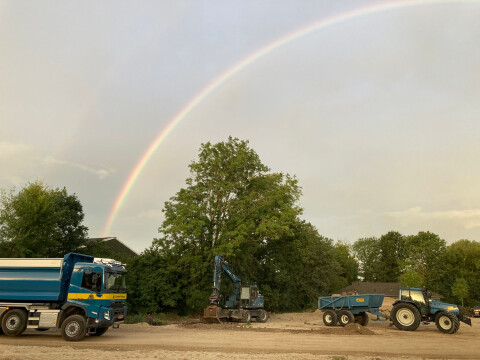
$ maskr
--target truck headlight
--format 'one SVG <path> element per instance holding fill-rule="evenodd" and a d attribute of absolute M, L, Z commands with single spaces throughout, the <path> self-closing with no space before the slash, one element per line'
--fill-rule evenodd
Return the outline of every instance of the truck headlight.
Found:
<path fill-rule="evenodd" d="M 103 311 L 103 315 L 104 319 L 109 320 L 110 320 L 110 313 L 109 311 L 105 311 L 104 313 Z"/>

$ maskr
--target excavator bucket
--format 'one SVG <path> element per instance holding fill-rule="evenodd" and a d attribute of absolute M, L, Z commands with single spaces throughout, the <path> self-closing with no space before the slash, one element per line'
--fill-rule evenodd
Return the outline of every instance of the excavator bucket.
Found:
<path fill-rule="evenodd" d="M 221 308 L 216 305 L 211 305 L 204 309 L 204 313 L 203 318 L 207 323 L 219 323 L 221 322 L 219 316 L 221 309 Z"/>

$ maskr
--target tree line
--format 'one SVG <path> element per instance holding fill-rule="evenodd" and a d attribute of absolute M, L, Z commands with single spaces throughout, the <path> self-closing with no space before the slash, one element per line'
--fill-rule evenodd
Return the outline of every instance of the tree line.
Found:
<path fill-rule="evenodd" d="M 199 313 L 207 306 L 213 280 L 213 260 L 216 254 L 222 254 L 244 283 L 257 283 L 265 301 L 266 309 L 272 311 L 297 311 L 307 308 L 315 308 L 318 296 L 331 294 L 359 279 L 376 282 L 399 282 L 406 286 L 426 286 L 451 301 L 461 301 L 469 305 L 480 303 L 480 242 L 461 240 L 449 245 L 437 235 L 429 232 L 420 232 L 416 235 L 405 235 L 392 231 L 379 237 L 361 238 L 351 245 L 323 237 L 312 224 L 302 219 L 302 209 L 299 203 L 301 189 L 295 176 L 279 172 L 274 172 L 262 163 L 257 153 L 244 141 L 231 137 L 225 142 L 201 144 L 197 160 L 189 164 L 190 174 L 183 187 L 164 204 L 164 220 L 158 229 L 159 235 L 143 253 L 127 260 L 129 310 L 138 313 L 152 313 L 172 311 L 184 314 Z M 2 190 L 0 205 L 0 257 L 59 257 L 70 251 L 83 252 L 94 256 L 113 257 L 112 251 L 98 243 L 87 242 L 88 230 L 83 224 L 84 216 L 80 200 L 63 189 L 53 189 L 40 182 L 34 182 L 17 192 Z M 221 291 L 225 295 L 232 291 L 232 285 L 224 280 Z"/>

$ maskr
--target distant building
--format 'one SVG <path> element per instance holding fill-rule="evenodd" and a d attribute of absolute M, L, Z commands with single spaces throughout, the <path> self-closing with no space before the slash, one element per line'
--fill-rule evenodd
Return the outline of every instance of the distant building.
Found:
<path fill-rule="evenodd" d="M 385 294 L 387 297 L 398 298 L 399 290 L 402 286 L 400 283 L 374 282 L 363 282 L 357 281 L 348 286 L 337 291 L 339 294 L 346 293 L 355 292 L 359 294 Z M 439 299 L 443 297 L 442 295 L 434 292 L 432 292 L 432 299 Z"/>
<path fill-rule="evenodd" d="M 105 237 L 101 238 L 88 238 L 86 242 L 92 242 L 101 243 L 106 249 L 107 247 L 109 254 L 110 252 L 118 259 L 127 259 L 138 255 L 137 253 L 115 237 Z"/>

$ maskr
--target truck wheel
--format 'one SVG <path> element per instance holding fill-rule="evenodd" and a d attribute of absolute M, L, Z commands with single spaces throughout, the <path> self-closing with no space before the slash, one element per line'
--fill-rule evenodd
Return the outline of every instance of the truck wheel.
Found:
<path fill-rule="evenodd" d="M 362 326 L 367 326 L 368 322 L 369 322 L 369 318 L 367 313 L 366 312 L 362 312 L 357 315 L 355 315 L 355 323 L 357 323 Z"/>
<path fill-rule="evenodd" d="M 24 310 L 20 309 L 12 309 L 7 312 L 2 318 L 1 327 L 5 335 L 10 336 L 15 336 L 19 335 L 25 331 L 27 323 L 27 314 Z"/>
<path fill-rule="evenodd" d="M 323 321 L 326 326 L 334 326 L 337 322 L 337 314 L 332 310 L 326 310 L 323 315 Z"/>
<path fill-rule="evenodd" d="M 391 320 L 396 327 L 400 330 L 407 331 L 413 331 L 417 329 L 420 324 L 421 316 L 419 310 L 413 305 L 409 303 L 399 303 L 393 307 L 391 314 Z"/>
<path fill-rule="evenodd" d="M 65 340 L 70 341 L 80 341 L 85 337 L 86 333 L 86 322 L 84 317 L 80 315 L 71 315 L 64 320 L 61 326 L 61 333 Z"/>
<path fill-rule="evenodd" d="M 354 317 L 353 313 L 348 310 L 341 310 L 338 315 L 338 320 L 339 324 L 343 327 L 347 325 L 349 323 L 353 323 L 354 321 Z"/>
<path fill-rule="evenodd" d="M 435 322 L 437 327 L 439 331 L 443 333 L 452 334 L 457 332 L 460 326 L 458 318 L 455 315 L 445 311 L 442 311 L 437 314 L 435 318 Z"/>
<path fill-rule="evenodd" d="M 244 310 L 242 314 L 242 317 L 241 322 L 243 323 L 247 323 L 251 321 L 251 315 L 250 311 L 246 310 Z"/>
<path fill-rule="evenodd" d="M 262 309 L 261 311 L 260 309 L 260 315 L 256 318 L 257 322 L 265 323 L 267 321 L 268 317 L 268 315 L 266 311 Z"/>
<path fill-rule="evenodd" d="M 94 332 L 88 334 L 91 336 L 101 336 L 107 332 L 108 328 L 109 327 L 104 327 L 100 328 L 96 328 Z"/>

